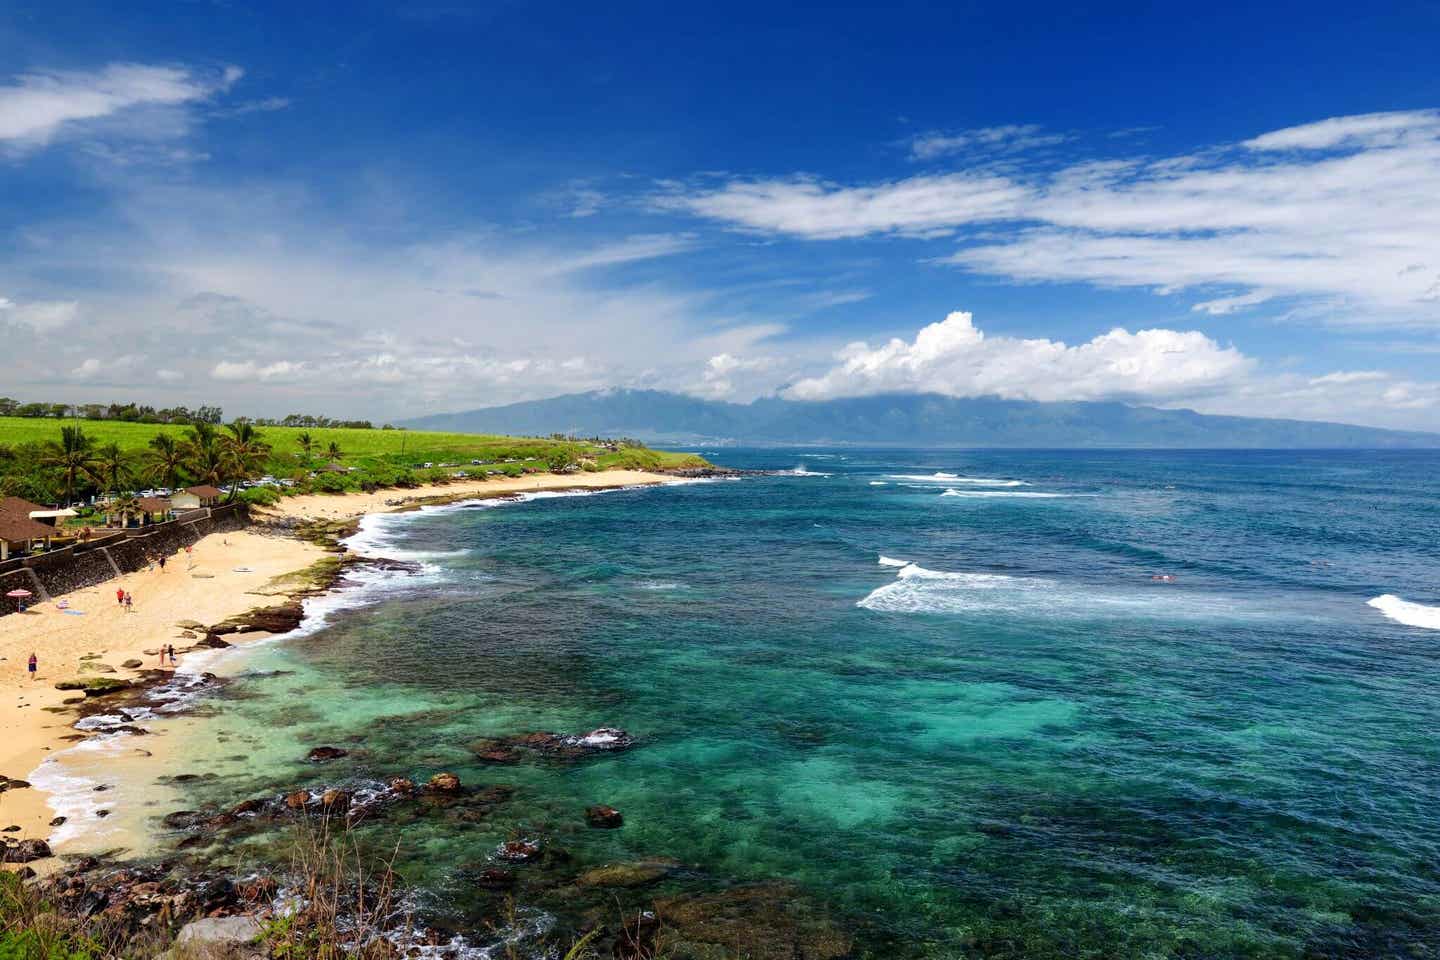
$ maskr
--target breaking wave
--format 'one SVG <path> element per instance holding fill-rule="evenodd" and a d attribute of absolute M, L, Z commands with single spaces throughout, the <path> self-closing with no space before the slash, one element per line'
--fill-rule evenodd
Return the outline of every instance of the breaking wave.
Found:
<path fill-rule="evenodd" d="M 955 484 L 997 487 L 1010 487 L 1029 486 L 1027 482 L 1021 480 L 1004 478 L 969 477 L 947 472 L 937 472 L 929 475 L 908 474 L 888 475 L 889 479 L 914 482 L 951 485 Z"/>
<path fill-rule="evenodd" d="M 1001 491 L 987 490 L 982 491 L 974 490 L 958 490 L 951 488 L 944 491 L 940 496 L 971 498 L 1028 498 L 1039 499 L 1062 498 L 1072 496 L 1071 494 L 1040 492 Z"/>
<path fill-rule="evenodd" d="M 1440 630 L 1440 607 L 1420 604 L 1404 600 L 1396 595 L 1386 594 L 1368 600 L 1366 604 L 1379 610 L 1389 619 L 1410 626 L 1426 629 Z"/>

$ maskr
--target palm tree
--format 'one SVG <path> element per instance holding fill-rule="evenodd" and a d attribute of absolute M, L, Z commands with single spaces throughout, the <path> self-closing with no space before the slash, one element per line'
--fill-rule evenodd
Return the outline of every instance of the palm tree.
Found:
<path fill-rule="evenodd" d="M 86 474 L 100 486 L 107 497 L 113 496 L 116 491 L 127 486 L 133 475 L 130 456 L 114 441 L 95 451 L 95 459 L 86 467 Z"/>
<path fill-rule="evenodd" d="M 326 453 L 327 459 L 333 462 L 343 459 L 344 455 L 337 442 L 331 441 L 328 446 Z"/>
<path fill-rule="evenodd" d="M 198 422 L 187 433 L 188 440 L 185 445 L 185 463 L 187 471 L 200 482 L 218 487 L 224 485 L 229 474 L 229 459 L 218 443 L 215 429 L 210 423 Z"/>
<path fill-rule="evenodd" d="M 80 426 L 63 426 L 59 443 L 52 441 L 47 445 L 47 451 L 41 460 L 41 465 L 57 468 L 61 474 L 67 506 L 73 502 L 73 495 L 77 480 L 86 475 L 92 463 L 93 440 L 85 435 Z"/>
<path fill-rule="evenodd" d="M 262 473 L 269 456 L 270 446 L 262 440 L 262 436 L 249 421 L 238 420 L 228 425 L 230 435 L 222 439 L 221 444 L 232 471 L 232 485 L 230 493 L 232 500 L 241 480 Z"/>
<path fill-rule="evenodd" d="M 140 513 L 140 505 L 138 499 L 128 493 L 117 498 L 111 499 L 105 506 L 107 523 L 113 518 L 119 518 L 119 526 L 123 527 L 128 526 L 128 522 L 131 516 Z"/>
<path fill-rule="evenodd" d="M 173 489 L 177 485 L 180 472 L 188 458 L 188 453 L 183 443 L 169 433 L 159 433 L 148 442 L 151 451 L 147 473 L 154 481 L 167 488 Z"/>
<path fill-rule="evenodd" d="M 309 432 L 305 431 L 297 435 L 296 442 L 301 451 L 304 462 L 308 465 L 312 458 L 312 454 L 314 449 L 318 444 Z"/>

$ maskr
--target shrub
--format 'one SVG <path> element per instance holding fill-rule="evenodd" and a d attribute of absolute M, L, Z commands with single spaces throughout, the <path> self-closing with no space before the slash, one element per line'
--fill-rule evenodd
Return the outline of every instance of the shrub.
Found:
<path fill-rule="evenodd" d="M 281 494 L 277 488 L 269 486 L 258 486 L 240 491 L 239 498 L 243 503 L 259 506 L 271 506 L 279 502 Z"/>

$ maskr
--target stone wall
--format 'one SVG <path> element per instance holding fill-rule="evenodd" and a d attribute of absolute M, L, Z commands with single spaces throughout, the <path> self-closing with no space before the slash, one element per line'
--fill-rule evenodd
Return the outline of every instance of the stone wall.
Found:
<path fill-rule="evenodd" d="M 83 588 L 95 586 L 115 577 L 117 567 L 123 574 L 144 568 L 151 558 L 163 554 L 171 556 L 210 533 L 240 530 L 249 523 L 243 503 L 224 506 L 192 511 L 175 520 L 127 531 L 122 535 L 105 536 L 86 544 L 77 544 L 36 556 L 11 559 L 0 564 L 0 615 L 16 612 L 19 601 L 3 595 L 19 587 L 35 594 L 24 602 L 31 605 Z"/>

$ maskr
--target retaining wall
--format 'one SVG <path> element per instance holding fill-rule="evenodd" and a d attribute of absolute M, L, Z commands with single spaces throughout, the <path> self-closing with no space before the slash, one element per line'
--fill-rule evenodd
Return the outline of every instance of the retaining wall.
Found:
<path fill-rule="evenodd" d="M 3 595 L 19 587 L 35 594 L 24 602 L 31 605 L 83 588 L 95 586 L 115 577 L 117 572 L 128 573 L 144 568 L 151 557 L 163 554 L 172 555 L 210 533 L 240 530 L 249 523 L 244 504 L 231 504 L 191 511 L 176 520 L 102 536 L 84 544 L 77 544 L 38 555 L 11 559 L 0 563 L 0 616 L 18 610 L 19 601 Z"/>

